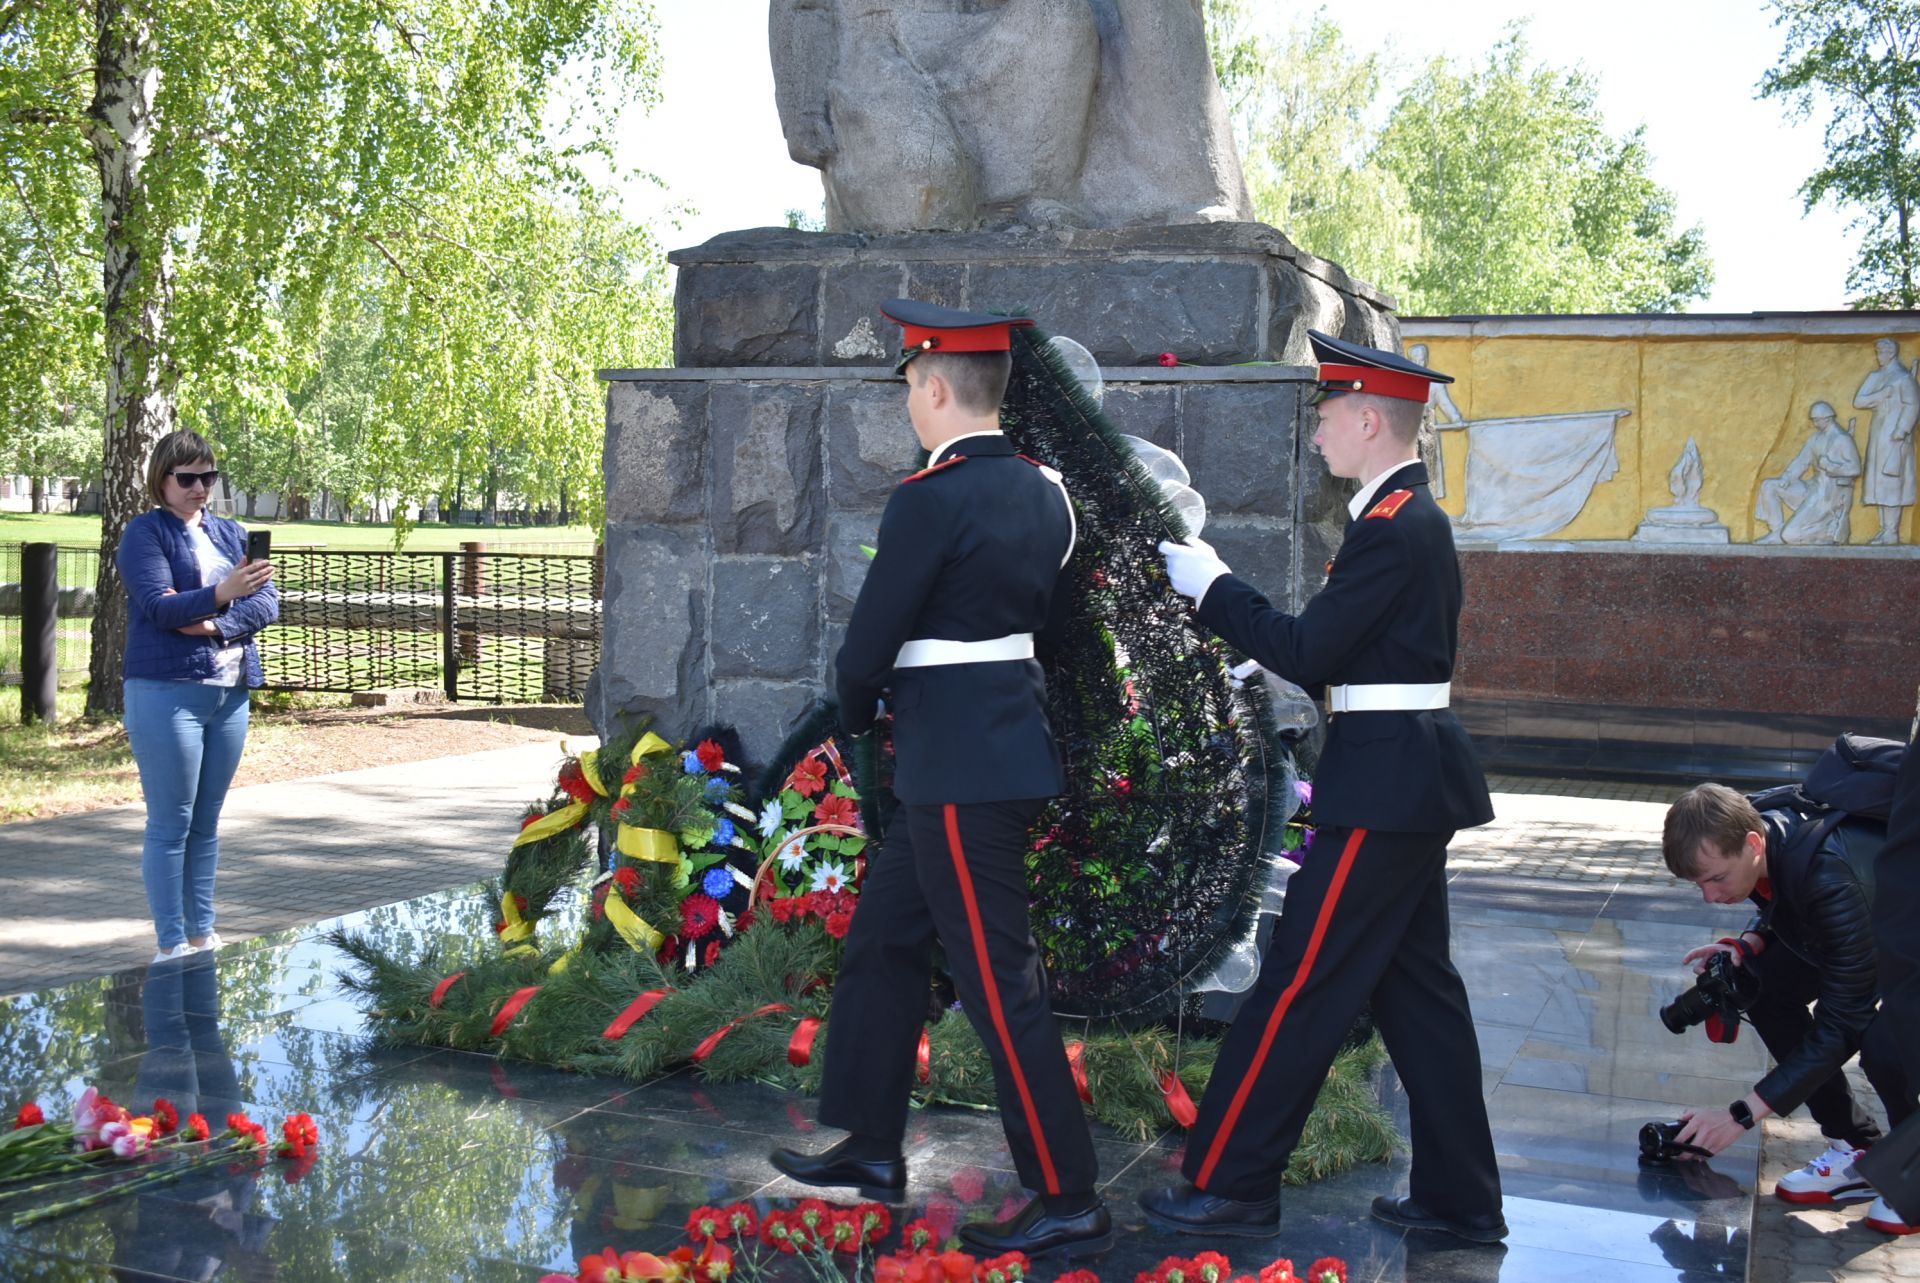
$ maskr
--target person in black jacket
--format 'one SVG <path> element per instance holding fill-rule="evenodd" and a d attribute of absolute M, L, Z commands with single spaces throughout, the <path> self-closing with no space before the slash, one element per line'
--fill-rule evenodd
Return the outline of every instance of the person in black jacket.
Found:
<path fill-rule="evenodd" d="M 1112 1245 L 1111 1217 L 1096 1191 L 1096 1159 L 1052 1007 L 1050 986 L 1029 926 L 1027 861 L 1032 823 L 1065 780 L 1047 716 L 1044 674 L 1034 655 L 1076 537 L 1072 506 L 1058 473 L 1017 454 L 997 418 L 1011 369 L 1009 326 L 1032 324 L 898 299 L 881 310 L 905 329 L 908 413 L 929 464 L 894 490 L 881 520 L 876 550 L 835 662 L 841 728 L 858 735 L 875 723 L 883 697 L 891 711 L 898 813 L 865 877 L 834 988 L 818 1117 L 851 1135 L 821 1154 L 776 1150 L 773 1165 L 803 1183 L 897 1193 L 906 1185 L 902 1152 L 917 1046 L 927 1014 L 934 943 L 941 944 L 963 1007 L 993 1061 L 1000 1112 L 1017 1171 L 1037 1197 L 1007 1222 L 962 1226 L 967 1246 L 986 1253 L 1093 1253 Z"/>
<path fill-rule="evenodd" d="M 1805 1104 L 1830 1141 L 1829 1149 L 1780 1181 L 1775 1192 L 1788 1202 L 1817 1203 L 1872 1196 L 1871 1185 L 1851 1170 L 1854 1159 L 1881 1137 L 1880 1128 L 1858 1104 L 1841 1069 L 1855 1053 L 1895 1127 L 1915 1111 L 1914 1081 L 1902 1066 L 1896 1025 L 1880 1013 L 1871 920 L 1874 891 L 1872 864 L 1885 836 L 1872 821 L 1846 821 L 1821 836 L 1796 812 L 1758 811 L 1747 797 L 1720 784 L 1703 784 L 1670 806 L 1663 830 L 1663 855 L 1674 876 L 1696 883 L 1709 903 L 1732 904 L 1749 898 L 1760 911 L 1746 932 L 1687 952 L 1682 963 L 1702 972 L 1713 954 L 1723 952 L 1759 977 L 1759 998 L 1746 1014 L 1777 1063 L 1749 1094 L 1725 1107 L 1689 1109 L 1679 1139 L 1718 1154 L 1761 1119 Z M 1906 1232 L 1897 1217 L 1875 1205 L 1868 1222 L 1893 1232 Z M 1737 1031 L 1708 1031 L 1728 1041 Z"/>
<path fill-rule="evenodd" d="M 1375 1199 L 1373 1216 L 1401 1227 L 1443 1231 L 1484 1244 L 1505 1237 L 1500 1183 L 1482 1091 L 1481 1063 L 1465 986 L 1450 959 L 1445 852 L 1454 831 L 1493 819 L 1487 788 L 1469 739 L 1448 706 L 1463 588 L 1448 517 L 1433 500 L 1415 442 L 1431 384 L 1451 380 L 1400 357 L 1313 333 L 1321 398 L 1315 439 L 1332 474 L 1362 483 L 1323 589 L 1296 615 L 1278 609 L 1199 541 L 1161 544 L 1173 588 L 1195 601 L 1197 620 L 1269 670 L 1328 700 L 1328 730 L 1314 782 L 1315 850 L 1292 879 L 1258 980 L 1225 1039 L 1185 1151 L 1186 1185 L 1148 1192 L 1142 1206 L 1156 1223 L 1194 1235 L 1271 1236 L 1280 1226 L 1279 1185 L 1334 1055 L 1362 1008 L 1369 1005 L 1409 1096 L 1412 1137 L 1411 1195 Z"/>

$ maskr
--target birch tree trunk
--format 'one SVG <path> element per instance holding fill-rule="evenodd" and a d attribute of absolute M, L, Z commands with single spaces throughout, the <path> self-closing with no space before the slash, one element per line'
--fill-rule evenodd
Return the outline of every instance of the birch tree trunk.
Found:
<path fill-rule="evenodd" d="M 145 488 L 144 465 L 157 439 L 176 428 L 174 381 L 164 349 L 166 312 L 171 292 L 166 229 L 153 227 L 146 200 L 145 170 L 153 148 L 154 109 L 160 81 L 153 43 L 156 16 L 146 0 L 94 0 L 97 37 L 94 98 L 89 109 L 89 136 L 100 177 L 104 235 L 104 313 L 107 362 L 101 556 L 97 582 L 87 712 L 98 715 L 120 712 L 128 604 L 115 561 L 117 546 L 128 522 L 151 506 Z"/>

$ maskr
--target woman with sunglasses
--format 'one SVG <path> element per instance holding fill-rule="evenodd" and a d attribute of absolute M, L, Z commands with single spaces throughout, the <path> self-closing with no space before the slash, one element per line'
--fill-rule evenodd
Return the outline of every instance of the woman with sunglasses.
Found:
<path fill-rule="evenodd" d="M 247 562 L 243 527 L 204 510 L 219 474 L 208 441 L 192 431 L 178 431 L 158 441 L 148 467 L 147 489 L 156 507 L 127 524 L 115 557 L 129 600 L 124 670 L 124 720 L 147 806 L 142 870 L 159 943 L 155 963 L 172 961 L 222 944 L 214 928 L 213 890 L 218 856 L 217 820 L 243 749 L 248 723 L 249 689 L 264 684 L 254 636 L 278 617 L 279 601 L 269 562 Z"/>

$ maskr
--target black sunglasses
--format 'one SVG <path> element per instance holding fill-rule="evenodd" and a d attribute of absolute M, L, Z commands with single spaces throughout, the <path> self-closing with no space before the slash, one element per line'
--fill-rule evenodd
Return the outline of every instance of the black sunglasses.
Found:
<path fill-rule="evenodd" d="M 170 474 L 175 481 L 184 488 L 190 488 L 196 485 L 209 489 L 221 474 L 218 469 L 200 472 L 175 471 Z"/>

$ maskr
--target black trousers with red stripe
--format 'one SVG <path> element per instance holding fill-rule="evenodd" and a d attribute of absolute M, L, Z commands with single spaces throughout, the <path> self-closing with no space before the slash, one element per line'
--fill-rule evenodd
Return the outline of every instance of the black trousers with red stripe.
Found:
<path fill-rule="evenodd" d="M 1257 981 L 1224 1041 L 1185 1151 L 1184 1172 L 1197 1187 L 1225 1197 L 1252 1201 L 1274 1195 L 1335 1054 L 1363 1007 L 1368 1003 L 1409 1098 L 1412 1136 L 1411 1195 L 1427 1209 L 1442 1216 L 1463 1217 L 1500 1211 L 1500 1185 L 1482 1091 L 1479 1053 L 1466 990 L 1450 958 L 1444 855 L 1451 833 L 1393 833 L 1329 827 L 1321 830 L 1304 865 L 1287 883 L 1284 906 Z"/>
<path fill-rule="evenodd" d="M 1091 1139 L 1050 1003 L 1050 987 L 1030 930 L 1026 864 L 1031 824 L 1044 806 L 1043 800 L 901 806 L 867 872 L 833 990 L 819 1116 L 824 1124 L 897 1144 L 904 1137 L 921 1031 L 927 1020 L 934 942 L 942 946 L 964 1011 L 993 1059 L 1000 1113 L 1017 1170 L 1026 1187 L 1049 1194 L 1090 1192 L 1098 1174 Z"/>

